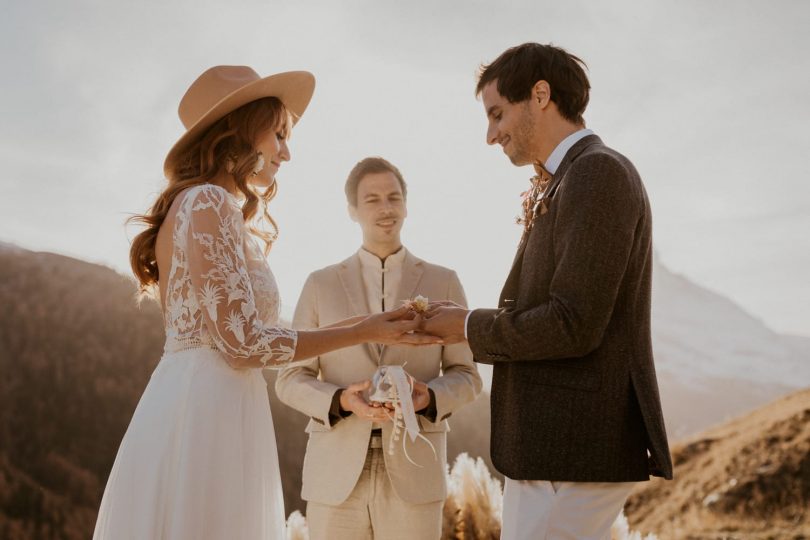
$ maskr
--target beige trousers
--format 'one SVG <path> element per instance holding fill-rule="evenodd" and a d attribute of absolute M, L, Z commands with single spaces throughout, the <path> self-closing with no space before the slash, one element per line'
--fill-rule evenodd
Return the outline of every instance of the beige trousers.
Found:
<path fill-rule="evenodd" d="M 601 483 L 531 481 L 521 481 L 505 478 L 501 540 L 610 540 L 612 523 L 616 520 L 636 482 Z"/>
<path fill-rule="evenodd" d="M 392 487 L 385 469 L 383 450 L 379 448 L 370 448 L 360 477 L 350 496 L 342 504 L 334 506 L 310 501 L 307 505 L 307 521 L 311 540 L 438 540 L 441 535 L 443 501 L 421 504 L 411 504 L 399 499 Z"/>

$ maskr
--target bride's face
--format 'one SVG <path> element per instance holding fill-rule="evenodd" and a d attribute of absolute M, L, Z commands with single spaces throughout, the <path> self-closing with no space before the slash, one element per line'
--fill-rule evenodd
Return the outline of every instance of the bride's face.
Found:
<path fill-rule="evenodd" d="M 258 140 L 255 147 L 256 151 L 260 153 L 264 161 L 263 168 L 257 172 L 256 176 L 249 176 L 248 180 L 252 185 L 263 188 L 270 187 L 275 181 L 275 177 L 282 163 L 290 160 L 290 153 L 287 144 L 287 129 L 282 125 L 268 132 Z"/>

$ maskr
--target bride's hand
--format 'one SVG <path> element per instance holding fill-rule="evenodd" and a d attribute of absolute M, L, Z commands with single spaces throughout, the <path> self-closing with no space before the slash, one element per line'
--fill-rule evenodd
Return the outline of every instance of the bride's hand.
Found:
<path fill-rule="evenodd" d="M 414 332 L 418 330 L 422 322 L 419 316 L 414 317 L 412 312 L 407 306 L 403 306 L 398 309 L 369 316 L 357 324 L 358 328 L 365 341 L 378 343 L 386 345 L 402 344 L 421 345 L 436 344 L 442 342 L 441 338 Z"/>

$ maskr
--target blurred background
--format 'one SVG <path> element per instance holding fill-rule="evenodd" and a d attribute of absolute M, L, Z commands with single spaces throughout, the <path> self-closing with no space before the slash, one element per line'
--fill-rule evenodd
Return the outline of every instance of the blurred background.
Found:
<path fill-rule="evenodd" d="M 406 246 L 419 257 L 457 270 L 472 307 L 494 306 L 521 233 L 514 221 L 531 169 L 513 167 L 498 148 L 486 146 L 484 109 L 474 95 L 477 69 L 508 47 L 527 41 L 553 42 L 586 60 L 593 89 L 585 117 L 588 127 L 634 162 L 646 183 L 655 218 L 654 344 L 663 404 L 677 465 L 675 482 L 645 484 L 628 503 L 627 518 L 632 529 L 666 538 L 791 538 L 810 533 L 810 284 L 810 181 L 810 104 L 810 6 L 803 2 L 517 2 L 449 1 L 241 2 L 236 6 L 210 0 L 159 2 L 6 0 L 0 30 L 2 77 L 0 92 L 0 428 L 0 538 L 88 538 L 108 472 L 134 407 L 162 350 L 162 323 L 155 304 L 135 305 L 127 259 L 129 240 L 138 229 L 124 227 L 126 217 L 145 211 L 163 186 L 162 161 L 182 130 L 176 111 L 181 95 L 201 72 L 215 64 L 246 64 L 262 75 L 299 68 L 314 72 L 318 82 L 313 102 L 292 136 L 292 159 L 278 173 L 280 192 L 270 208 L 282 231 L 270 257 L 289 319 L 306 275 L 351 254 L 360 244 L 360 231 L 347 215 L 342 183 L 353 165 L 367 155 L 382 155 L 400 167 L 409 185 L 409 216 L 402 235 Z M 299 497 L 304 418 L 277 402 L 271 391 L 288 513 L 304 507 Z M 449 456 L 464 452 L 489 464 L 488 395 L 454 417 Z"/>

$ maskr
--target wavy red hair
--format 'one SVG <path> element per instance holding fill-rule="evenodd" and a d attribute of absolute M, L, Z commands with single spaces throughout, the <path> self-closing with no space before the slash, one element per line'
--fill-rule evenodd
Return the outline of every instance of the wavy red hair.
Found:
<path fill-rule="evenodd" d="M 159 273 L 155 250 L 158 233 L 174 201 L 184 189 L 210 182 L 226 173 L 230 174 L 236 187 L 245 199 L 242 209 L 242 213 L 249 230 L 265 243 L 265 254 L 269 251 L 278 234 L 278 227 L 268 211 L 268 204 L 276 195 L 278 185 L 274 182 L 269 188 L 262 190 L 250 185 L 248 180 L 258 162 L 259 156 L 255 148 L 256 142 L 270 131 L 281 127 L 286 138 L 292 126 L 291 115 L 278 98 L 268 97 L 248 103 L 219 120 L 200 137 L 178 153 L 176 158 L 168 164 L 168 185 L 159 196 L 147 213 L 133 217 L 128 220 L 143 224 L 147 227 L 133 239 L 130 251 L 130 265 L 140 285 L 141 292 L 150 292 L 159 282 Z M 264 230 L 269 224 L 271 231 Z"/>

